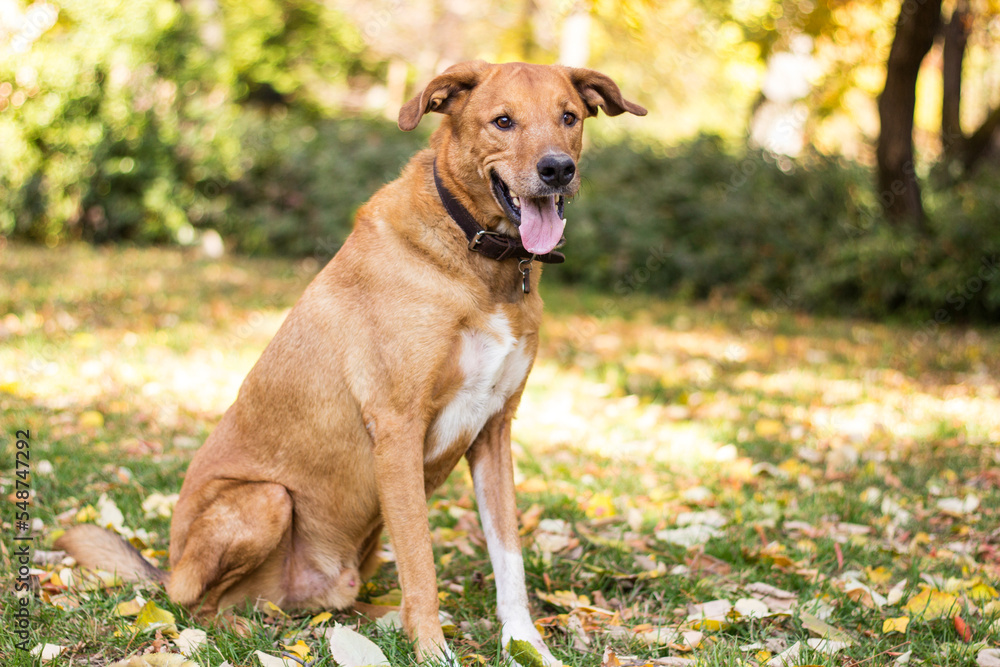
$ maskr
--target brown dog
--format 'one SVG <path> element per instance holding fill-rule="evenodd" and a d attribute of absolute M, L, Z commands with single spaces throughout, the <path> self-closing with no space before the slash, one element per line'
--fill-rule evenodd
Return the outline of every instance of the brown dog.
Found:
<path fill-rule="evenodd" d="M 399 128 L 411 131 L 430 110 L 445 114 L 429 148 L 415 155 L 397 180 L 381 188 L 358 213 L 355 228 L 335 258 L 315 278 L 247 377 L 236 401 L 190 464 L 172 520 L 169 575 L 153 567 L 117 537 L 93 526 L 77 526 L 56 541 L 82 564 L 163 582 L 171 599 L 205 615 L 264 599 L 290 609 L 344 608 L 352 605 L 362 580 L 374 571 L 383 521 L 394 546 L 403 598 L 402 621 L 421 658 L 449 655 L 438 617 L 438 592 L 426 500 L 464 455 L 468 459 L 497 587 L 497 608 L 505 648 L 511 638 L 530 641 L 549 664 L 558 664 L 530 620 L 517 524 L 509 429 L 536 352 L 542 305 L 531 260 L 562 261 L 554 250 L 563 235 L 562 199 L 578 191 L 583 119 L 596 113 L 645 115 L 646 109 L 625 100 L 611 78 L 591 70 L 515 63 L 494 66 L 477 60 L 450 67 L 400 110 Z"/>

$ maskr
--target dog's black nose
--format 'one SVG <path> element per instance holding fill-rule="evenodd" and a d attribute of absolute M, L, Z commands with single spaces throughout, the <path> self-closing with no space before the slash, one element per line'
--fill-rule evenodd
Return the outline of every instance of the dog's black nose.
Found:
<path fill-rule="evenodd" d="M 562 187 L 570 183 L 574 177 L 576 168 L 574 160 L 568 155 L 564 154 L 560 154 L 554 155 L 550 154 L 542 158 L 537 164 L 537 170 L 540 177 L 545 184 L 554 187 Z"/>

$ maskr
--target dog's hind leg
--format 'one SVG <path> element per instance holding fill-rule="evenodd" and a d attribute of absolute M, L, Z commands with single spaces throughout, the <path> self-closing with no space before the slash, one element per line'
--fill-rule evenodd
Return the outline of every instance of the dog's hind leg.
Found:
<path fill-rule="evenodd" d="M 192 609 L 202 616 L 214 615 L 219 609 L 220 599 L 231 588 L 253 572 L 272 556 L 291 529 L 293 500 L 284 486 L 275 483 L 226 480 L 217 483 L 222 485 L 206 508 L 194 519 L 184 541 L 180 558 L 174 563 L 167 591 L 171 599 Z"/>

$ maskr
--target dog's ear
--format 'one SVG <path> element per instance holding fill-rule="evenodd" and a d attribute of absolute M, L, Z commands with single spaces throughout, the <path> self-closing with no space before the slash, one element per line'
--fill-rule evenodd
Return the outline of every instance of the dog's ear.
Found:
<path fill-rule="evenodd" d="M 647 115 L 647 110 L 643 107 L 624 99 L 619 88 L 611 78 L 599 72 L 583 68 L 566 68 L 573 84 L 581 96 L 587 108 L 589 116 L 596 116 L 598 112 L 598 107 L 602 108 L 608 116 L 614 116 L 627 112 L 640 116 Z"/>
<path fill-rule="evenodd" d="M 421 93 L 404 104 L 399 112 L 398 125 L 405 132 L 416 128 L 423 115 L 432 111 L 448 114 L 458 94 L 471 89 L 479 83 L 488 65 L 485 61 L 477 60 L 459 63 L 450 67 L 443 73 L 432 80 Z"/>

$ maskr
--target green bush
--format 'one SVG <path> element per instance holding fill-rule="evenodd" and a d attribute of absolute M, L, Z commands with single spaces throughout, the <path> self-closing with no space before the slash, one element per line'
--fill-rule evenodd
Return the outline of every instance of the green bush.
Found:
<path fill-rule="evenodd" d="M 636 291 L 701 298 L 717 295 L 746 300 L 756 305 L 871 317 L 899 314 L 912 318 L 947 317 L 947 321 L 1000 318 L 1000 269 L 990 270 L 1000 258 L 1000 196 L 996 186 L 1000 172 L 984 170 L 973 180 L 946 191 L 926 193 L 930 222 L 926 231 L 890 224 L 882 215 L 866 168 L 816 154 L 793 162 L 753 150 L 732 156 L 718 137 L 700 137 L 668 151 L 625 144 L 600 145 L 587 152 L 580 169 L 585 177 L 581 195 L 567 207 L 567 264 L 546 274 L 568 282 L 580 282 L 625 294 Z"/>
<path fill-rule="evenodd" d="M 314 256 L 324 260 L 332 256 L 351 230 L 355 212 L 381 185 L 395 178 L 412 154 L 426 144 L 426 135 L 419 133 L 402 133 L 394 124 L 373 120 L 327 120 L 308 123 L 297 117 L 272 118 L 246 114 L 241 153 L 252 165 L 241 178 L 218 186 L 221 197 L 210 213 L 197 213 L 198 225 L 217 229 L 241 251 Z M 207 183 L 202 185 L 207 191 L 217 184 Z"/>
<path fill-rule="evenodd" d="M 0 49 L 0 234 L 19 236 L 51 244 L 76 237 L 92 241 L 180 242 L 194 238 L 193 220 L 217 221 L 222 185 L 242 180 L 259 165 L 245 153 L 247 138 L 293 103 L 300 111 L 295 120 L 303 128 L 324 111 L 324 101 L 338 82 L 376 69 L 379 65 L 365 62 L 361 37 L 336 12 L 313 0 L 222 0 L 209 15 L 205 3 L 190 6 L 170 0 L 64 0 L 58 7 L 36 3 L 10 46 Z"/>

